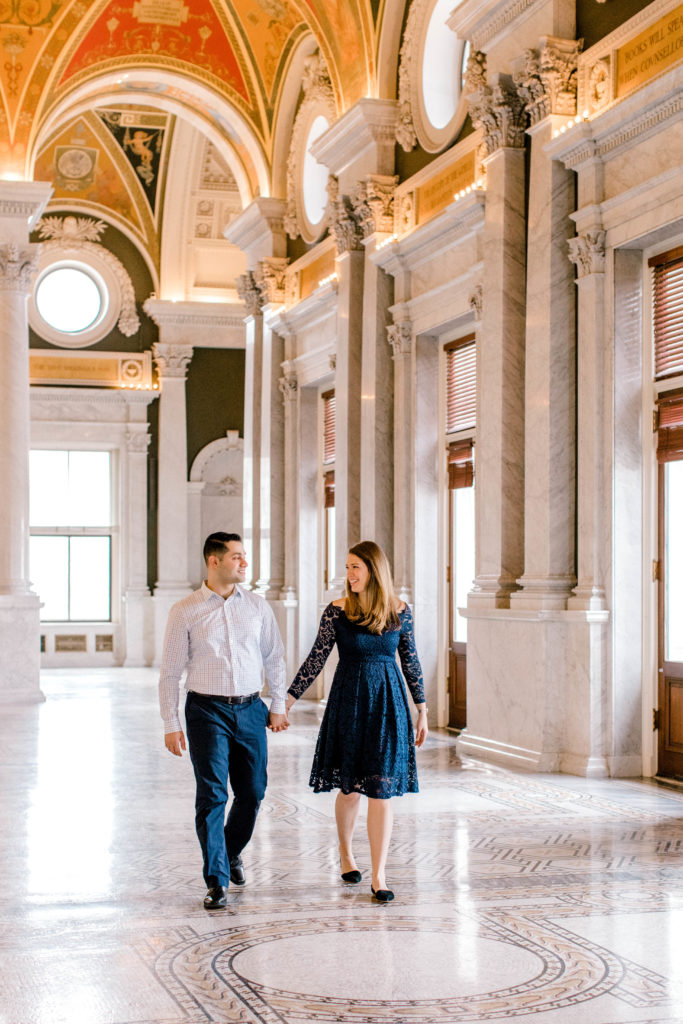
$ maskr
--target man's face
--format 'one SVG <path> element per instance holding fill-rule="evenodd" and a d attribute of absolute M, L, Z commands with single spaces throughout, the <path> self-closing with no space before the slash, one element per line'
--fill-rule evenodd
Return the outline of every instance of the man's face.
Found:
<path fill-rule="evenodd" d="M 216 573 L 222 584 L 240 583 L 245 581 L 248 564 L 244 547 L 240 542 L 231 541 L 226 544 L 226 549 L 222 557 L 216 556 Z"/>

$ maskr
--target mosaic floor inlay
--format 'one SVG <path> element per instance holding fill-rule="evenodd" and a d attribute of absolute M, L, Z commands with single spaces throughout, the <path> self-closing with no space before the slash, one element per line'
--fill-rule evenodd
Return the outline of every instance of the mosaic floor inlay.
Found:
<path fill-rule="evenodd" d="M 254 837 L 244 856 L 247 886 L 230 890 L 228 910 L 208 915 L 203 909 L 200 855 L 192 821 L 194 788 L 190 760 L 170 758 L 163 746 L 153 670 L 50 671 L 44 674 L 45 705 L 2 710 L 5 724 L 0 770 L 5 826 L 0 837 L 0 1024 L 309 1024 L 438 1024 L 506 1020 L 520 1024 L 683 1024 L 683 790 L 649 781 L 518 775 L 476 762 L 459 762 L 451 735 L 437 731 L 418 755 L 421 793 L 394 801 L 396 823 L 387 877 L 398 898 L 388 906 L 370 902 L 369 848 L 360 820 L 356 857 L 367 878 L 358 886 L 344 886 L 338 878 L 333 794 L 313 795 L 307 783 L 320 711 L 313 705 L 295 707 L 289 732 L 270 736 L 269 787 Z"/>

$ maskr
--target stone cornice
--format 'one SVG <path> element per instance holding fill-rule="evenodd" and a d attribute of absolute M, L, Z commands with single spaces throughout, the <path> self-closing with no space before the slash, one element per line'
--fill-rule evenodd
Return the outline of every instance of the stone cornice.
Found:
<path fill-rule="evenodd" d="M 159 390 L 136 390 L 108 388 L 68 387 L 48 387 L 37 385 L 31 385 L 30 390 L 31 402 L 49 403 L 62 406 L 74 403 L 112 405 L 118 406 L 135 405 L 147 406 L 159 396 Z"/>
<path fill-rule="evenodd" d="M 546 5 L 547 0 L 464 0 L 452 13 L 446 23 L 461 39 L 469 39 L 474 50 L 487 50 L 500 33 L 506 30 L 510 24 L 531 13 L 535 9 Z"/>
<path fill-rule="evenodd" d="M 270 328 L 276 333 L 283 337 L 289 337 L 311 327 L 320 322 L 336 317 L 338 282 L 334 280 L 318 287 L 313 293 L 286 310 L 277 310 L 271 314 L 265 311 L 265 320 Z"/>
<path fill-rule="evenodd" d="M 286 243 L 284 225 L 285 201 L 278 198 L 258 197 L 237 217 L 223 230 L 224 237 L 243 251 L 249 253 L 255 249 L 255 258 L 270 256 L 285 257 Z"/>
<path fill-rule="evenodd" d="M 585 163 L 596 160 L 604 161 L 624 152 L 644 139 L 659 132 L 664 127 L 669 127 L 683 116 L 683 66 L 678 66 L 633 94 L 615 103 L 590 119 L 568 127 L 566 131 L 552 139 L 545 147 L 545 151 L 551 158 L 561 160 L 568 169 L 577 170 Z"/>
<path fill-rule="evenodd" d="M 389 147 L 393 151 L 396 127 L 398 120 L 398 107 L 394 100 L 365 98 L 358 101 L 327 130 L 311 147 L 311 153 L 319 162 L 325 165 L 332 174 L 338 177 L 367 150 L 374 146 Z"/>
<path fill-rule="evenodd" d="M 394 276 L 402 270 L 409 270 L 434 257 L 448 245 L 454 244 L 478 231 L 483 230 L 486 192 L 474 189 L 472 192 L 450 204 L 439 214 L 425 224 L 414 229 L 408 235 L 392 241 L 368 254 L 370 260 Z"/>
<path fill-rule="evenodd" d="M 25 222 L 29 231 L 33 229 L 44 210 L 53 192 L 53 187 L 49 182 L 0 181 L 0 221 L 7 219 L 17 219 Z"/>
<path fill-rule="evenodd" d="M 243 303 L 176 302 L 149 297 L 143 304 L 143 308 L 147 314 L 160 328 L 169 327 L 190 327 L 243 328 L 245 312 Z"/>

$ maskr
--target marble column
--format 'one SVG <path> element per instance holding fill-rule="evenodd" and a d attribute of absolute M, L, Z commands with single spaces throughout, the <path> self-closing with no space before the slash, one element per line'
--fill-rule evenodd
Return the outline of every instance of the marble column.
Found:
<path fill-rule="evenodd" d="M 185 384 L 187 368 L 192 358 L 193 348 L 188 344 L 173 344 L 158 342 L 152 348 L 159 378 L 160 394 L 159 423 L 157 555 L 158 578 L 154 589 L 155 617 L 155 664 L 160 660 L 167 618 L 171 605 L 191 592 L 188 569 L 187 437 Z"/>
<path fill-rule="evenodd" d="M 387 344 L 387 328 L 391 323 L 390 307 L 394 300 L 393 278 L 370 258 L 378 243 L 393 232 L 394 191 L 398 178 L 369 174 L 357 187 L 352 199 L 355 211 L 363 226 L 366 258 L 364 265 L 363 300 L 364 305 L 361 374 L 360 534 L 362 538 L 375 540 L 394 562 L 393 484 L 393 377 L 390 348 Z"/>
<path fill-rule="evenodd" d="M 252 272 L 248 271 L 238 279 L 238 294 L 245 304 L 245 385 L 244 440 L 243 513 L 243 539 L 250 567 L 248 573 L 250 589 L 259 589 L 261 577 L 261 496 L 260 488 L 261 476 L 263 343 L 264 327 L 262 310 L 263 297 Z"/>
<path fill-rule="evenodd" d="M 536 50 L 528 50 L 515 79 L 530 119 L 531 150 L 529 180 L 526 311 L 524 505 L 525 527 L 524 575 L 517 581 L 523 589 L 512 594 L 511 606 L 533 609 L 564 609 L 575 582 L 575 319 L 573 275 L 567 257 L 567 241 L 575 232 L 570 218 L 575 206 L 574 175 L 544 151 L 555 130 L 576 114 L 577 42 L 544 37 Z"/>
<path fill-rule="evenodd" d="M 610 505 L 609 486 L 604 467 L 605 409 L 604 323 L 605 315 L 605 234 L 598 222 L 569 241 L 570 257 L 577 269 L 578 311 L 577 447 L 578 453 L 577 507 L 578 535 L 577 585 L 568 603 L 571 609 L 601 610 L 606 607 L 605 581 L 608 568 L 608 552 L 604 543 L 605 521 Z"/>
<path fill-rule="evenodd" d="M 297 544 L 294 540 L 295 526 L 299 521 L 298 508 L 299 466 L 297 437 L 299 389 L 295 370 L 288 361 L 283 361 L 282 368 L 284 372 L 278 383 L 283 402 L 284 463 L 283 468 L 283 500 L 284 522 L 289 525 L 289 537 L 284 549 L 284 578 L 280 598 L 292 612 L 287 618 L 287 632 L 283 639 L 285 643 L 288 677 L 292 678 L 299 666 L 299 646 L 297 640 L 295 610 L 298 606 L 297 595 Z"/>
<path fill-rule="evenodd" d="M 2 375 L 0 379 L 0 488 L 3 496 L 0 528 L 0 704 L 33 703 L 44 699 L 40 689 L 40 599 L 31 589 L 29 577 L 29 458 L 30 436 L 28 333 L 27 302 L 37 267 L 38 246 L 28 245 L 29 233 L 44 209 L 52 190 L 48 184 L 37 182 L 0 182 L 0 341 L 2 356 Z"/>
<path fill-rule="evenodd" d="M 393 526 L 394 540 L 394 576 L 397 591 L 402 600 L 411 603 L 414 588 L 413 567 L 415 508 L 415 353 L 415 345 L 412 322 L 404 316 L 386 329 L 394 364 L 394 491 L 393 498 L 394 520 Z M 394 318 L 402 315 L 394 308 Z"/>
<path fill-rule="evenodd" d="M 153 653 L 147 650 L 149 598 L 149 590 L 147 584 L 147 518 L 145 513 L 147 506 L 147 451 L 150 440 L 147 422 L 129 425 L 126 438 L 126 472 L 125 489 L 126 493 L 127 535 L 126 565 L 125 570 L 126 586 L 123 596 L 125 651 L 124 665 L 128 667 L 147 665 Z"/>
<path fill-rule="evenodd" d="M 477 448 L 475 529 L 476 541 L 475 583 L 468 597 L 468 605 L 491 608 L 509 607 L 510 595 L 523 571 L 524 543 L 524 374 L 526 259 L 524 118 L 522 103 L 506 76 L 495 75 L 490 86 L 486 80 L 484 54 L 474 53 L 468 62 L 467 91 L 473 123 L 484 130 L 487 154 L 484 161 L 487 179 L 483 246 L 485 287 L 477 361 Z"/>
<path fill-rule="evenodd" d="M 329 589 L 341 592 L 344 583 L 346 558 L 350 547 L 362 539 L 360 531 L 361 400 L 363 320 L 364 253 L 362 242 L 362 229 L 355 215 L 349 197 L 336 195 L 334 189 L 331 193 L 334 211 L 332 229 L 337 245 L 336 267 L 338 276 L 337 307 L 337 344 L 335 372 L 336 449 L 335 454 L 335 530 L 336 534 L 335 575 Z"/>

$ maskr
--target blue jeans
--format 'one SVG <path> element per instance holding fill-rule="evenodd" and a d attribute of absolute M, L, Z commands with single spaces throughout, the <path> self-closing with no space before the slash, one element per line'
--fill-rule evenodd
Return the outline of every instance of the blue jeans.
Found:
<path fill-rule="evenodd" d="M 269 709 L 259 697 L 250 703 L 234 704 L 190 692 L 187 696 L 185 710 L 189 751 L 196 779 L 195 823 L 203 857 L 203 877 L 208 888 L 229 885 L 230 860 L 238 856 L 251 838 L 260 804 L 264 796 L 267 782 L 267 749 L 266 726 Z M 228 799 L 228 779 L 234 796 L 226 822 L 225 811 Z"/>

